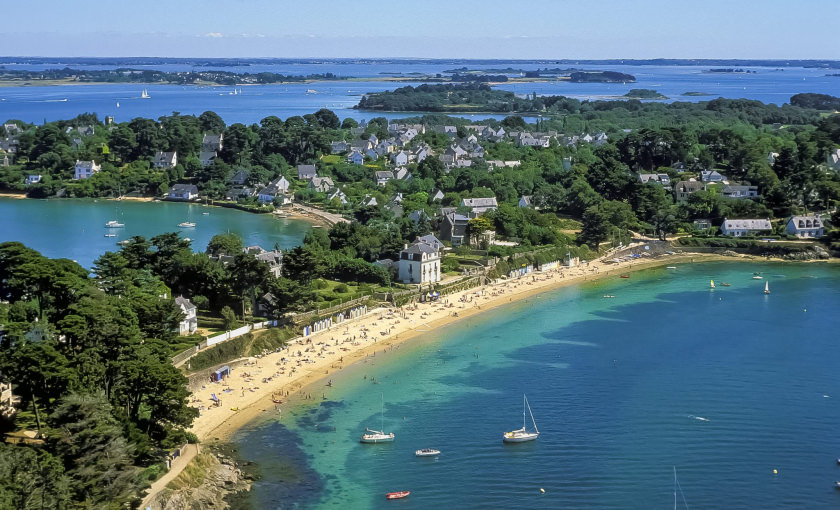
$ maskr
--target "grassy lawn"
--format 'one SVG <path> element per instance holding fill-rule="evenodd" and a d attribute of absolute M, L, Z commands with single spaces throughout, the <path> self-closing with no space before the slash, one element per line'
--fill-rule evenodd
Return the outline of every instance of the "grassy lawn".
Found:
<path fill-rule="evenodd" d="M 339 301 L 348 301 L 359 297 L 363 294 L 371 294 L 375 292 L 388 292 L 389 288 L 371 284 L 365 284 L 345 283 L 321 279 L 313 281 L 312 288 L 321 307 L 325 303 L 339 304 Z"/>
<path fill-rule="evenodd" d="M 341 156 L 337 155 L 326 155 L 321 157 L 321 159 L 324 164 L 336 164 L 340 162 L 341 162 Z"/>

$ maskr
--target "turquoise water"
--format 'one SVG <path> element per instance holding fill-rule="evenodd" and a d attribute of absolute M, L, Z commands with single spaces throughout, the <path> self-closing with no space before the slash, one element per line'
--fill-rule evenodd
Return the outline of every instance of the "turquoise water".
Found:
<path fill-rule="evenodd" d="M 259 215 L 238 210 L 174 202 L 145 202 L 66 199 L 44 200 L 0 198 L 0 242 L 19 241 L 51 258 L 63 257 L 78 261 L 82 266 L 90 268 L 94 260 L 107 251 L 115 251 L 119 248 L 118 241 L 139 235 L 149 238 L 167 232 L 179 232 L 184 237 L 191 238 L 194 251 L 203 251 L 213 235 L 226 232 L 238 233 L 247 245 L 257 244 L 269 250 L 277 243 L 283 250 L 299 245 L 310 226 L 309 222 Z M 125 228 L 107 229 L 103 226 L 109 220 L 117 220 L 125 224 Z M 185 221 L 197 223 L 195 228 L 178 228 L 178 224 Z M 107 233 L 115 233 L 117 237 L 103 237 Z"/>
<path fill-rule="evenodd" d="M 830 508 L 840 503 L 832 483 L 840 478 L 840 439 L 836 434 L 840 411 L 838 328 L 840 267 L 821 265 L 708 263 L 642 271 L 625 280 L 616 278 L 565 288 L 485 313 L 375 356 L 334 376 L 332 389 L 320 383 L 310 390 L 316 401 L 303 401 L 241 430 L 236 439 L 245 458 L 259 463 L 264 477 L 253 489 L 255 508 L 454 508 L 672 508 L 674 465 L 690 508 Z M 521 426 L 522 394 L 527 393 L 541 436 L 535 443 L 503 445 L 502 432 Z M 365 427 L 379 426 L 380 394 L 385 399 L 385 429 L 396 433 L 394 444 L 364 445 L 357 442 Z M 443 451 L 438 459 L 414 458 L 413 451 L 430 446 Z M 385 501 L 384 492 L 411 489 L 412 495 L 398 503 Z M 763 295 L 764 282 L 751 279 L 753 271 L 763 271 L 773 294 Z M 709 291 L 709 278 L 733 284 Z"/>

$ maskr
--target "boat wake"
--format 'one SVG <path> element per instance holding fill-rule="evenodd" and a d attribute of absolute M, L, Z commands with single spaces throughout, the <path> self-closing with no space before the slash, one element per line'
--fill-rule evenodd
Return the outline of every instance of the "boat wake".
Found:
<path fill-rule="evenodd" d="M 688 414 L 688 418 L 693 419 L 700 421 L 706 422 L 710 422 L 710 419 L 701 416 L 689 415 Z"/>

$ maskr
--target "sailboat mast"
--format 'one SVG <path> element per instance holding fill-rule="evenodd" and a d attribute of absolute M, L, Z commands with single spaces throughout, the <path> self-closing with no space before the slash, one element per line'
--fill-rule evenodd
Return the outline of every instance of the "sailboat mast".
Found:
<path fill-rule="evenodd" d="M 527 404 L 527 400 L 525 395 L 523 393 L 523 432 L 525 429 L 526 425 L 526 421 L 525 408 Z"/>
<path fill-rule="evenodd" d="M 677 506 L 677 477 L 676 470 L 675 466 L 673 466 L 674 478 L 674 485 L 673 489 L 674 499 L 674 510 L 676 510 Z"/>

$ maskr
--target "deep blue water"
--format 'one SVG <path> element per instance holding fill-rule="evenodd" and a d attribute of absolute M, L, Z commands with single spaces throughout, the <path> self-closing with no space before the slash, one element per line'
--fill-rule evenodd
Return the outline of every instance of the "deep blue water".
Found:
<path fill-rule="evenodd" d="M 419 339 L 332 376 L 334 388 L 318 385 L 310 390 L 314 397 L 326 393 L 328 401 L 293 403 L 281 413 L 242 429 L 236 439 L 245 458 L 258 462 L 264 475 L 251 495 L 256 508 L 488 508 L 673 508 L 673 466 L 690 508 L 754 509 L 835 508 L 840 498 L 832 483 L 840 478 L 838 433 L 840 382 L 837 377 L 840 292 L 840 267 L 823 265 L 709 263 L 634 273 L 629 280 L 613 279 L 566 288 L 483 314 Z M 521 426 L 522 392 L 527 394 L 542 436 L 535 443 L 503 445 L 501 432 Z M 357 441 L 366 426 L 378 427 L 381 394 L 385 401 L 385 429 L 396 433 L 394 444 L 362 445 Z M 438 460 L 414 458 L 414 449 L 433 446 L 443 452 Z M 400 502 L 386 502 L 384 492 L 411 489 L 411 496 Z M 769 278 L 772 295 L 763 295 L 764 282 L 750 279 L 754 270 Z M 709 291 L 709 278 L 733 284 Z"/>
<path fill-rule="evenodd" d="M 282 118 L 310 113 L 322 108 L 332 109 L 341 118 L 367 119 L 378 116 L 397 118 L 416 115 L 412 113 L 386 114 L 353 110 L 362 94 L 418 84 L 360 81 L 252 86 L 241 87 L 244 95 L 230 95 L 234 87 L 205 87 L 133 84 L 0 87 L 0 120 L 17 119 L 36 123 L 71 118 L 83 112 L 95 112 L 102 118 L 111 114 L 119 122 L 139 116 L 155 118 L 177 112 L 196 115 L 208 110 L 217 111 L 227 123 L 253 123 L 273 114 Z M 782 70 L 765 67 L 750 67 L 756 74 L 705 74 L 710 66 L 641 66 L 625 65 L 573 66 L 515 62 L 505 64 L 433 62 L 344 62 L 326 61 L 319 63 L 288 63 L 221 69 L 251 72 L 267 71 L 298 75 L 330 72 L 337 75 L 364 78 L 382 77 L 386 73 L 412 73 L 433 74 L 464 65 L 476 69 L 507 67 L 533 69 L 549 67 L 612 70 L 633 74 L 638 79 L 635 84 L 574 83 L 558 81 L 498 85 L 500 89 L 511 90 L 519 94 L 564 95 L 581 99 L 602 99 L 622 95 L 633 88 L 655 89 L 669 97 L 671 101 L 704 101 L 718 97 L 755 99 L 768 103 L 783 104 L 795 93 L 810 92 L 840 95 L 840 78 L 825 76 L 837 70 L 789 67 Z M 6 65 L 10 69 L 36 69 L 61 67 L 54 65 Z M 165 64 L 152 67 L 172 71 L 186 70 L 186 65 Z M 142 88 L 148 88 L 151 99 L 139 99 Z M 686 92 L 705 92 L 709 96 L 682 96 Z M 478 120 L 494 116 L 477 114 L 469 117 Z M 307 94 L 307 89 L 318 92 Z"/>
<path fill-rule="evenodd" d="M 311 225 L 307 222 L 223 208 L 173 202 L 144 202 L 68 199 L 35 200 L 31 199 L 0 198 L 0 242 L 19 241 L 51 258 L 67 258 L 78 261 L 82 266 L 90 268 L 94 260 L 107 251 L 118 251 L 120 241 L 139 234 L 148 238 L 167 232 L 179 232 L 182 237 L 191 238 L 194 251 L 204 251 L 210 239 L 216 234 L 231 232 L 239 234 L 246 245 L 259 245 L 269 250 L 277 243 L 283 250 L 299 245 Z M 111 220 L 117 220 L 125 224 L 125 228 L 105 229 L 104 224 Z M 178 228 L 178 224 L 185 221 L 197 223 L 195 228 Z M 114 233 L 118 237 L 105 237 L 105 233 Z"/>

